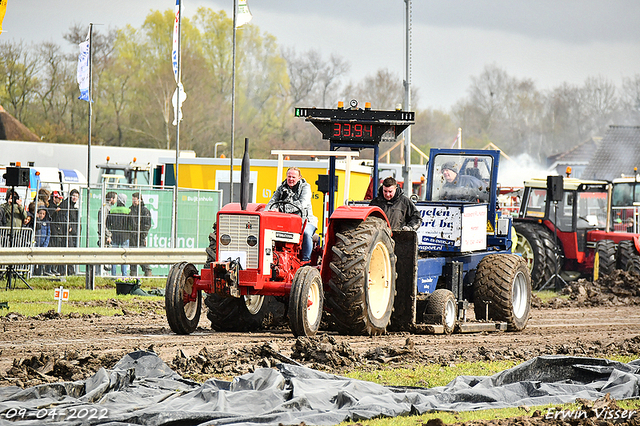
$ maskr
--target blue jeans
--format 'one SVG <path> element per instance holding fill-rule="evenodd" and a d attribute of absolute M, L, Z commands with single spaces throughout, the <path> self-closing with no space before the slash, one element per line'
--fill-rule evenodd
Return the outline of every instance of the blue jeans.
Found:
<path fill-rule="evenodd" d="M 302 250 L 302 261 L 309 261 L 310 257 L 313 247 L 313 236 L 317 228 L 313 225 L 307 222 L 303 233 Z"/>
<path fill-rule="evenodd" d="M 125 240 L 125 241 L 118 244 L 113 243 L 112 247 L 128 248 L 129 246 L 129 240 Z M 128 272 L 129 266 L 126 264 L 122 264 L 121 267 L 122 276 L 128 277 Z M 111 275 L 116 277 L 117 273 L 117 266 L 119 265 L 111 265 Z"/>

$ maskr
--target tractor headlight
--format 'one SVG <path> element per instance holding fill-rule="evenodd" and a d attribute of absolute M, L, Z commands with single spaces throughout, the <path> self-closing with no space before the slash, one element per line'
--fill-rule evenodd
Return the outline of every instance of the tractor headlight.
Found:
<path fill-rule="evenodd" d="M 230 235 L 226 234 L 222 234 L 220 238 L 220 243 L 223 245 L 228 245 L 231 243 L 231 239 Z"/>
<path fill-rule="evenodd" d="M 254 247 L 257 243 L 258 241 L 255 235 L 249 235 L 247 238 L 247 243 L 250 247 Z"/>

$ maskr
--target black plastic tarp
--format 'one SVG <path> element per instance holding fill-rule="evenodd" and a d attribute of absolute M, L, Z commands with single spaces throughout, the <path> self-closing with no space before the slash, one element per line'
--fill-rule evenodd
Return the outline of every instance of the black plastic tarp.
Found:
<path fill-rule="evenodd" d="M 102 369 L 85 381 L 40 385 L 26 389 L 15 387 L 0 388 L 0 424 L 80 424 L 96 424 L 113 425 L 136 424 L 154 425 L 285 424 L 332 425 L 347 420 L 360 420 L 382 415 L 392 417 L 434 411 L 461 411 L 574 402 L 576 398 L 595 400 L 609 393 L 616 399 L 640 397 L 640 359 L 626 364 L 603 359 L 560 356 L 541 356 L 492 376 L 460 376 L 446 386 L 429 389 L 385 386 L 329 374 L 299 366 L 281 364 L 275 369 L 264 368 L 228 381 L 211 379 L 201 384 L 183 378 L 173 371 L 154 353 L 138 351 L 124 356 L 112 370 Z"/>

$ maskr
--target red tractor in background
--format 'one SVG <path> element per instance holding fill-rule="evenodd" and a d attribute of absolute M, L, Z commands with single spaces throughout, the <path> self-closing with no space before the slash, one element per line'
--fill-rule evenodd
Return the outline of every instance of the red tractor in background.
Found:
<path fill-rule="evenodd" d="M 583 180 L 559 176 L 551 176 L 546 179 L 535 178 L 526 181 L 519 213 L 514 223 L 518 238 L 516 250 L 526 259 L 531 273 L 532 285 L 534 289 L 544 289 L 554 284 L 558 288 L 558 280 L 552 280 L 557 269 L 561 278 L 566 281 L 584 277 L 596 280 L 600 274 L 608 275 L 615 269 L 627 270 L 635 264 L 640 269 L 638 234 L 627 232 L 626 224 L 624 230 L 615 228 L 611 204 L 611 182 Z"/>

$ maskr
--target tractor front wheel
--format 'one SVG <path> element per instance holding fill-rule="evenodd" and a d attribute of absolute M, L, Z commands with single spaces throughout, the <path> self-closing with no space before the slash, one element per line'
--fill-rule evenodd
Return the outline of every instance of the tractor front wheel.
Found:
<path fill-rule="evenodd" d="M 394 243 L 391 237 L 391 231 L 385 219 L 371 216 L 364 221 L 345 221 L 336 225 L 335 244 L 331 247 L 330 262 L 331 277 L 328 284 L 330 288 L 326 295 L 326 303 L 336 327 L 341 334 L 354 335 L 378 335 L 384 333 L 390 321 L 396 292 L 395 284 L 396 278 L 396 257 L 394 253 Z"/>
<path fill-rule="evenodd" d="M 530 275 L 525 261 L 519 255 L 505 254 L 492 254 L 484 257 L 478 265 L 474 282 L 474 310 L 477 320 L 488 320 L 503 321 L 507 323 L 508 330 L 515 331 L 521 331 L 526 327 L 529 316 L 532 292 Z"/>
<path fill-rule="evenodd" d="M 165 293 L 165 309 L 168 322 L 171 330 L 177 334 L 186 335 L 192 333 L 197 327 L 200 317 L 201 312 L 202 296 L 199 290 L 197 294 L 197 300 L 185 303 L 185 299 L 192 293 L 193 285 L 193 276 L 197 274 L 197 270 L 194 265 L 186 262 L 182 262 L 177 264 L 172 265 L 167 278 Z"/>
<path fill-rule="evenodd" d="M 322 315 L 324 295 L 322 281 L 320 273 L 317 268 L 306 266 L 299 269 L 296 273 L 293 280 L 289 298 L 288 314 L 291 329 L 295 337 L 302 336 L 314 336 L 319 329 Z"/>
<path fill-rule="evenodd" d="M 595 252 L 593 271 L 593 280 L 595 281 L 602 275 L 610 275 L 616 268 L 616 248 L 615 243 L 611 240 L 602 240 L 597 242 Z"/>

